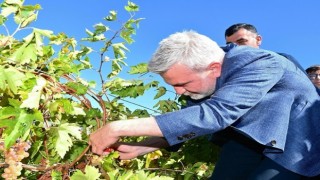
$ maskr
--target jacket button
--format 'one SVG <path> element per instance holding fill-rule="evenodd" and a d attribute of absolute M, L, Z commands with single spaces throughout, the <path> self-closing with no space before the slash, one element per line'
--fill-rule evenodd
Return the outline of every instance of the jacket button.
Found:
<path fill-rule="evenodd" d="M 178 136 L 177 139 L 181 141 L 182 139 L 183 141 L 183 137 L 182 136 Z"/>
<path fill-rule="evenodd" d="M 270 142 L 271 146 L 275 146 L 276 144 L 276 140 L 273 140 Z"/>

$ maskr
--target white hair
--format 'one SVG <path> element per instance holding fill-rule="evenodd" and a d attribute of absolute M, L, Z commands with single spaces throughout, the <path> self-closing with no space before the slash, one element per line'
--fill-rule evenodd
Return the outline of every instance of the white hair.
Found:
<path fill-rule="evenodd" d="M 194 70 L 201 70 L 207 68 L 210 63 L 214 62 L 218 62 L 222 63 L 225 54 L 223 50 L 217 45 L 217 43 L 206 36 L 199 34 L 194 31 L 184 31 L 182 32 L 175 33 L 164 39 L 159 43 L 159 47 L 153 55 L 151 59 L 148 64 L 148 70 L 151 72 L 157 73 L 159 74 L 167 71 L 173 64 L 180 63 L 186 65 L 190 68 Z"/>

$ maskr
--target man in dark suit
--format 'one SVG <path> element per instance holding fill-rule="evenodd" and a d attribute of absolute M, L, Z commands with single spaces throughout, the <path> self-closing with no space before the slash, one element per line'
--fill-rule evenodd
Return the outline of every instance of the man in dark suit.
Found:
<path fill-rule="evenodd" d="M 226 44 L 233 43 L 237 44 L 238 45 L 245 45 L 250 46 L 255 48 L 259 48 L 261 45 L 262 41 L 262 37 L 258 32 L 256 27 L 251 24 L 245 23 L 238 23 L 232 25 L 225 30 L 225 34 Z M 295 63 L 299 68 L 303 70 L 303 69 L 296 59 L 292 56 L 286 53 L 282 53 L 278 52 L 277 53 L 285 57 Z"/>
<path fill-rule="evenodd" d="M 320 65 L 315 65 L 308 67 L 306 70 L 306 71 L 308 75 L 308 76 L 314 85 L 318 88 L 320 88 Z"/>
<path fill-rule="evenodd" d="M 299 179 L 303 176 L 314 176 L 320 173 L 320 150 L 319 111 L 320 99 L 313 85 L 305 73 L 292 62 L 276 53 L 247 46 L 238 46 L 231 44 L 223 50 L 210 38 L 192 31 L 176 33 L 161 41 L 159 46 L 148 65 L 150 71 L 161 75 L 165 82 L 173 86 L 177 93 L 188 96 L 197 102 L 181 110 L 153 117 L 130 120 L 113 121 L 92 134 L 89 141 L 92 146 L 92 152 L 103 155 L 103 150 L 108 147 L 115 147 L 120 154 L 120 159 L 130 159 L 168 145 L 172 146 L 202 135 L 210 134 L 224 136 L 224 131 L 230 129 L 235 133 L 225 137 L 236 143 L 238 134 L 259 145 L 260 149 L 256 152 L 261 155 L 255 167 L 245 174 L 241 175 L 240 179 Z M 152 138 L 139 144 L 139 146 L 121 143 L 117 141 L 123 136 L 151 136 Z M 223 179 L 234 179 L 233 170 L 216 169 Z M 243 143 L 243 147 L 251 146 Z"/>

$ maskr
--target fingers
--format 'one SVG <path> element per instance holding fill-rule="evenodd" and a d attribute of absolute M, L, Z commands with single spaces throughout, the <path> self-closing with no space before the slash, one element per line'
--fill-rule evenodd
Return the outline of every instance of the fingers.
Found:
<path fill-rule="evenodd" d="M 103 151 L 99 150 L 96 146 L 92 145 L 91 147 L 93 147 L 91 149 L 93 153 L 100 155 L 104 154 L 103 153 Z"/>
<path fill-rule="evenodd" d="M 102 155 L 103 151 L 104 148 L 103 147 L 102 149 L 100 144 L 102 143 L 95 142 L 93 137 L 91 136 L 90 136 L 88 144 L 91 146 L 91 151 L 95 154 Z"/>
<path fill-rule="evenodd" d="M 116 145 L 120 138 L 121 137 L 116 136 L 113 134 L 108 133 L 109 131 L 107 128 L 110 126 L 106 125 L 105 126 L 99 129 L 95 132 L 91 133 L 90 137 L 89 138 L 89 142 L 88 142 L 91 147 L 92 152 L 99 155 L 109 154 L 109 152 L 103 152 L 106 151 L 110 151 L 113 150 L 108 148 L 111 148 L 116 149 L 117 147 L 117 145 Z"/>
<path fill-rule="evenodd" d="M 120 156 L 119 158 L 122 160 L 127 160 L 135 158 L 139 155 L 137 150 L 139 149 L 135 146 L 131 144 L 131 145 L 128 143 L 118 143 L 113 146 L 112 147 L 118 152 Z"/>

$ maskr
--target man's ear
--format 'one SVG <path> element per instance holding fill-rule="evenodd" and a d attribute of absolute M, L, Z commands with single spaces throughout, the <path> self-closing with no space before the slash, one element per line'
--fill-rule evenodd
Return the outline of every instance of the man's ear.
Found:
<path fill-rule="evenodd" d="M 260 46 L 262 42 L 262 36 L 261 35 L 257 35 L 256 38 L 258 47 L 259 46 Z"/>
<path fill-rule="evenodd" d="M 212 62 L 214 63 L 210 63 L 208 67 L 207 68 L 207 69 L 214 78 L 220 77 L 221 74 L 222 64 L 218 62 Z"/>

